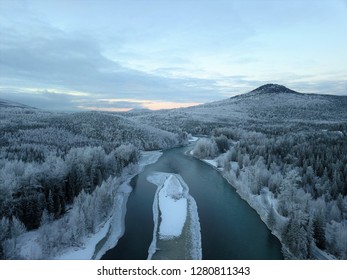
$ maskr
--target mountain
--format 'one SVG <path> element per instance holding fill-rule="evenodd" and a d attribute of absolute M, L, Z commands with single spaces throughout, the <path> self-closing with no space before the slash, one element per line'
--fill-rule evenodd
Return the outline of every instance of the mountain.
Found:
<path fill-rule="evenodd" d="M 247 117 L 253 118 L 253 119 L 293 121 L 306 121 L 315 122 L 338 121 L 347 120 L 347 96 L 342 96 L 315 94 L 300 93 L 280 85 L 272 84 L 267 84 L 249 92 L 248 93 L 232 97 L 226 106 L 232 107 L 236 105 L 244 108 L 247 113 Z"/>
<path fill-rule="evenodd" d="M 1 99 L 0 100 L 0 108 L 14 108 L 31 109 L 37 109 L 33 107 L 30 107 L 30 106 L 15 102 L 7 100 Z"/>
<path fill-rule="evenodd" d="M 347 123 L 347 96 L 342 96 L 299 93 L 282 85 L 272 84 L 267 84 L 246 93 L 222 100 L 191 107 L 171 110 L 162 112 L 154 111 L 150 113 L 136 115 L 134 118 L 141 122 L 165 129 L 173 131 L 182 129 L 194 133 L 207 133 L 215 127 L 228 126 L 247 128 L 251 126 L 258 129 L 259 125 L 265 123 L 269 126 L 281 126 L 285 123 L 297 126 L 297 129 L 305 129 L 307 124 L 314 124 L 317 126 L 328 123 Z"/>
<path fill-rule="evenodd" d="M 299 93 L 286 87 L 282 85 L 274 84 L 266 84 L 264 85 L 259 87 L 249 92 L 249 94 L 254 94 L 271 93 Z"/>
<path fill-rule="evenodd" d="M 323 126 L 329 123 L 342 124 L 347 122 L 347 96 L 326 95 L 301 93 L 278 84 L 265 84 L 249 92 L 218 101 L 213 102 L 191 107 L 168 110 L 153 111 L 147 110 L 135 110 L 122 114 L 90 113 L 68 114 L 61 118 L 68 118 L 67 124 L 75 123 L 74 129 L 78 128 L 78 134 L 82 132 L 85 136 L 90 137 L 87 133 L 85 128 L 86 124 L 80 125 L 76 123 L 79 119 L 84 120 L 86 115 L 99 124 L 94 127 L 104 127 L 103 123 L 105 118 L 112 123 L 117 123 L 119 127 L 126 123 L 128 128 L 144 124 L 167 131 L 175 133 L 185 131 L 192 133 L 208 133 L 216 127 L 230 126 L 248 129 L 250 128 L 258 130 L 264 127 L 262 124 L 267 124 L 267 127 L 282 127 L 284 124 L 293 126 L 297 129 L 305 130 L 308 125 Z M 0 107 L 32 108 L 29 106 L 0 99 Z M 100 135 L 95 128 L 90 133 Z M 122 119 L 118 121 L 121 115 Z"/>

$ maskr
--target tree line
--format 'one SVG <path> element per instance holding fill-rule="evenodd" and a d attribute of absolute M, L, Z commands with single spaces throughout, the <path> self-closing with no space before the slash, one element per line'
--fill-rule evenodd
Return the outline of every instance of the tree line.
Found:
<path fill-rule="evenodd" d="M 279 135 L 234 128 L 222 127 L 211 131 L 212 139 L 200 139 L 194 149 L 194 154 L 200 158 L 217 158 L 218 165 L 223 168 L 225 176 L 244 193 L 245 197 L 253 204 L 258 203 L 256 197 L 262 198 L 267 209 L 265 221 L 271 230 L 276 232 L 282 242 L 284 255 L 288 258 L 307 259 L 314 258 L 314 246 L 342 259 L 347 259 L 347 143 L 345 139 L 346 131 L 324 130 L 310 130 L 298 132 L 293 132 L 288 129 L 286 133 Z M 265 203 L 268 196 L 273 198 L 272 205 Z"/>

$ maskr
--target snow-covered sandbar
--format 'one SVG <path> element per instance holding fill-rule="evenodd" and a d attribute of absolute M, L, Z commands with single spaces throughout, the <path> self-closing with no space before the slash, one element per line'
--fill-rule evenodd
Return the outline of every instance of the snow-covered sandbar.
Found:
<path fill-rule="evenodd" d="M 202 259 L 201 239 L 200 226 L 196 203 L 193 197 L 189 193 L 189 188 L 180 175 L 169 173 L 155 172 L 147 178 L 148 181 L 158 186 L 155 196 L 153 206 L 153 214 L 154 224 L 153 239 L 149 249 L 148 259 Z"/>

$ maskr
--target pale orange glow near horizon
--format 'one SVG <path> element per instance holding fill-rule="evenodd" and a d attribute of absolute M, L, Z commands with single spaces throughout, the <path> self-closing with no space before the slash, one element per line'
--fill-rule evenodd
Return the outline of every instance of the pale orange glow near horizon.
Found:
<path fill-rule="evenodd" d="M 199 105 L 203 103 L 187 102 L 182 103 L 176 102 L 152 102 L 150 103 L 143 104 L 144 108 L 146 108 L 152 110 L 170 109 L 181 108 L 189 107 Z"/>
<path fill-rule="evenodd" d="M 79 106 L 80 109 L 92 111 L 97 111 L 114 112 L 126 112 L 133 109 L 134 108 L 109 108 L 105 107 L 107 108 L 97 107 L 87 107 Z"/>
<path fill-rule="evenodd" d="M 117 107 L 117 102 L 127 102 L 136 104 L 140 105 L 140 108 L 152 110 L 157 111 L 155 110 L 169 109 L 182 108 L 194 106 L 202 104 L 203 103 L 191 102 L 168 102 L 164 101 L 146 100 L 119 99 L 99 99 L 99 101 L 105 102 L 110 105 L 109 107 L 85 106 L 79 106 L 80 109 L 87 110 L 99 111 L 116 112 L 126 112 L 139 107 L 136 106 L 132 107 Z M 114 108 L 112 105 L 114 102 Z"/>

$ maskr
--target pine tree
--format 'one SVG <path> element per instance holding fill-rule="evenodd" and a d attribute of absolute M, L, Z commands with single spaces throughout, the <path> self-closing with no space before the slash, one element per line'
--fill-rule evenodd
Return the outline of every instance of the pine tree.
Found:
<path fill-rule="evenodd" d="M 291 213 L 291 217 L 282 235 L 282 239 L 285 244 L 294 258 L 299 259 L 308 259 L 310 256 L 311 241 L 311 237 L 310 222 L 308 216 L 299 210 L 292 214 Z"/>
<path fill-rule="evenodd" d="M 54 209 L 55 211 L 54 206 L 53 193 L 50 189 L 49 191 L 47 201 L 47 209 L 50 214 L 54 214 Z"/>
<path fill-rule="evenodd" d="M 26 232 L 26 230 L 25 226 L 20 220 L 15 217 L 12 217 L 11 226 L 11 236 L 12 238 L 16 238 L 25 232 Z"/>
<path fill-rule="evenodd" d="M 2 217 L 2 219 L 0 221 L 0 243 L 6 239 L 10 238 L 11 236 L 10 220 L 8 218 L 4 217 Z"/>
<path fill-rule="evenodd" d="M 318 248 L 325 250 L 325 221 L 323 213 L 320 211 L 316 213 L 313 218 L 313 237 Z"/>

